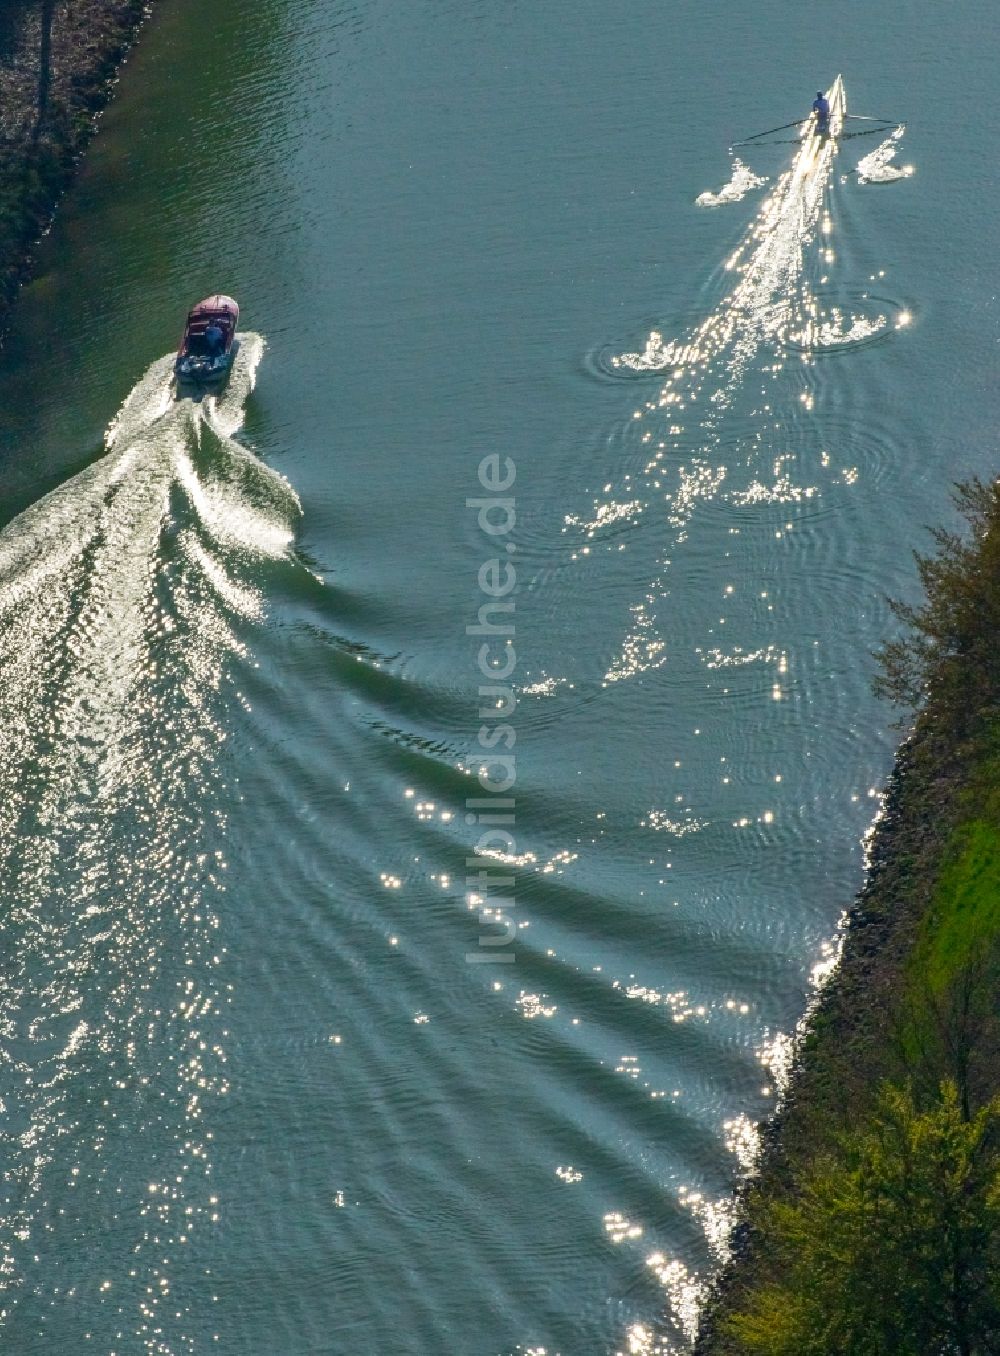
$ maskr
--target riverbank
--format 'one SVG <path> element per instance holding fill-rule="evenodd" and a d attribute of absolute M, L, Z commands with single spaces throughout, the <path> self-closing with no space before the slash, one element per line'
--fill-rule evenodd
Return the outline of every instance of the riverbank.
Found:
<path fill-rule="evenodd" d="M 0 18 L 0 336 L 17 290 L 30 274 L 33 249 L 50 224 L 59 198 L 72 178 L 78 160 L 111 93 L 117 71 L 150 8 L 148 0 L 11 0 Z"/>
<path fill-rule="evenodd" d="M 872 845 L 869 877 L 849 916 L 840 966 L 804 1026 L 796 1066 L 782 1111 L 768 1128 L 759 1172 L 743 1189 L 733 1260 L 719 1278 L 704 1312 L 697 1356 L 862 1352 L 995 1351 L 1000 1340 L 1000 1293 L 995 1276 L 1000 1237 L 998 1131 L 1000 1120 L 1000 745 L 1000 490 L 976 484 L 958 491 L 971 538 L 936 532 L 937 555 L 920 561 L 927 600 L 921 609 L 898 608 L 909 634 L 884 649 L 881 688 L 893 701 L 921 706 L 911 736 L 901 749 Z"/>

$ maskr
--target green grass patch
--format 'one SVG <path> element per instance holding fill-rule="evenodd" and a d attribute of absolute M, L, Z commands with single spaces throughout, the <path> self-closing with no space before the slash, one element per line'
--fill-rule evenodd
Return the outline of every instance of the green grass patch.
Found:
<path fill-rule="evenodd" d="M 967 964 L 984 949 L 990 949 L 1000 935 L 1000 827 L 996 822 L 977 818 L 960 826 L 953 833 L 935 892 L 932 908 L 923 924 L 911 964 L 911 973 L 918 972 L 923 982 L 936 994 L 942 994 Z"/>
<path fill-rule="evenodd" d="M 907 968 L 907 989 L 941 996 L 971 962 L 996 949 L 1000 941 L 1000 757 L 996 757 L 996 730 L 990 731 L 990 753 L 981 763 L 962 796 L 963 809 L 967 815 L 953 830 L 941 853 L 941 865 L 931 905 L 921 923 Z"/>

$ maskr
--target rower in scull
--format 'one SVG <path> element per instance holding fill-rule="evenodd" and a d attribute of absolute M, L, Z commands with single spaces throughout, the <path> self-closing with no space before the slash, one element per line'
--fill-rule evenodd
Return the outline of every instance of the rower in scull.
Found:
<path fill-rule="evenodd" d="M 816 122 L 817 131 L 824 135 L 829 132 L 830 104 L 823 92 L 819 91 L 812 105 L 812 113 Z"/>

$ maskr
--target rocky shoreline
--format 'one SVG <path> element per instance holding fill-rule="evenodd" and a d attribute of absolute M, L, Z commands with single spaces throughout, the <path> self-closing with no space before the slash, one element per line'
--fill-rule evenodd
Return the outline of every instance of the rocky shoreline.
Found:
<path fill-rule="evenodd" d="M 891 1083 L 911 1089 L 920 1104 L 932 1107 L 942 1080 L 965 1082 L 965 1121 L 994 1096 L 1000 1083 L 1000 1037 L 992 1017 L 970 1036 L 971 1009 L 948 1006 L 956 992 L 965 1004 L 978 985 L 987 1012 L 996 1010 L 996 920 L 989 912 L 976 914 L 968 888 L 956 886 L 956 869 L 969 854 L 969 828 L 985 830 L 969 878 L 989 892 L 1000 833 L 997 810 L 998 765 L 997 682 L 992 614 L 1000 604 L 1000 490 L 977 486 L 972 544 L 937 532 L 941 556 L 919 561 L 930 601 L 923 609 L 898 609 L 921 637 L 923 705 L 908 739 L 900 746 L 871 841 L 866 881 L 846 916 L 840 962 L 802 1024 L 787 1093 L 776 1116 L 761 1128 L 762 1150 L 757 1169 L 739 1188 L 730 1259 L 713 1282 L 704 1305 L 694 1356 L 743 1356 L 750 1351 L 783 1351 L 778 1320 L 759 1322 L 768 1295 L 782 1295 L 781 1229 L 846 1154 L 845 1143 L 871 1115 L 881 1090 Z M 942 955 L 953 968 L 943 979 Z M 841 1350 L 833 1340 L 821 1350 Z M 905 650 L 898 641 L 887 650 Z"/>
<path fill-rule="evenodd" d="M 0 336 L 18 289 L 31 273 L 34 247 L 50 225 L 60 196 L 71 180 L 80 157 L 111 94 L 119 68 L 151 8 L 150 0 L 9 0 L 0 11 Z"/>
<path fill-rule="evenodd" d="M 817 1054 L 815 1032 L 835 1025 L 849 1041 L 851 1027 L 871 1019 L 877 989 L 883 989 L 892 967 L 891 941 L 905 921 L 893 913 L 891 904 L 916 847 L 916 821 L 907 815 L 908 782 L 913 772 L 912 740 L 901 746 L 886 787 L 883 806 L 870 845 L 866 879 L 844 919 L 841 956 L 836 967 L 803 1024 L 785 1094 L 777 1114 L 760 1126 L 761 1154 L 756 1170 L 737 1190 L 738 1220 L 730 1240 L 730 1259 L 713 1282 L 704 1307 L 694 1356 L 714 1356 L 731 1349 L 721 1341 L 720 1323 L 741 1298 L 753 1273 L 756 1255 L 763 1241 L 747 1218 L 750 1197 L 773 1193 L 790 1173 L 791 1160 L 800 1156 L 802 1135 L 808 1136 L 809 1101 L 823 1077 L 822 1056 Z M 880 984 L 875 971 L 882 971 Z"/>

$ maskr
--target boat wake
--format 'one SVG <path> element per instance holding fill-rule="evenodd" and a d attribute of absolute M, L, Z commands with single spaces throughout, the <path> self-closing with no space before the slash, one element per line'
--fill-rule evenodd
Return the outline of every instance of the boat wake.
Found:
<path fill-rule="evenodd" d="M 894 182 L 911 176 L 914 171 L 913 165 L 899 166 L 892 163 L 900 147 L 900 142 L 905 130 L 904 126 L 900 125 L 872 152 L 859 161 L 856 170 L 859 184 L 884 183 Z"/>
<path fill-rule="evenodd" d="M 909 315 L 887 299 L 848 289 L 835 279 L 834 221 L 830 199 L 846 105 L 839 79 L 830 94 L 832 137 L 806 132 L 789 167 L 769 187 L 753 220 L 726 263 L 721 296 L 706 317 L 679 334 L 662 325 L 604 366 L 606 371 L 643 380 L 643 395 L 610 440 L 616 465 L 593 498 L 563 515 L 562 530 L 590 591 L 596 589 L 602 555 L 617 562 L 600 583 L 610 591 L 624 575 L 618 553 L 627 549 L 633 562 L 622 596 L 619 632 L 598 655 L 593 678 L 607 688 L 648 682 L 644 691 L 619 698 L 630 719 L 637 709 L 663 717 L 648 772 L 674 794 L 649 825 L 679 839 L 709 831 L 711 813 L 689 803 L 687 789 L 702 746 L 726 752 L 720 763 L 703 769 L 704 781 L 726 789 L 705 796 L 715 810 L 714 831 L 771 833 L 775 815 L 770 806 L 729 816 L 729 788 L 756 786 L 767 750 L 801 747 L 801 730 L 784 704 L 803 686 L 804 657 L 793 649 L 787 618 L 792 608 L 805 605 L 813 619 L 825 615 L 823 598 L 783 587 L 789 550 L 820 552 L 835 549 L 818 527 L 832 502 L 846 503 L 860 474 L 846 437 L 829 442 L 832 420 L 821 431 L 812 410 L 823 391 L 820 364 L 839 354 L 857 352 L 906 324 Z M 663 1310 L 655 1322 L 636 1322 L 623 1333 L 620 1350 L 651 1356 L 691 1350 L 708 1271 L 727 1256 L 732 1198 L 699 1187 L 677 1197 L 704 1233 L 701 1261 L 637 1247 L 636 1260 L 657 1283 Z M 734 1109 L 715 1128 L 743 1172 L 752 1167 L 761 1102 Z M 780 1092 L 787 1036 L 764 1027 L 756 1050 L 764 1099 Z M 762 860 L 740 847 L 729 860 L 731 870 L 753 872 Z M 565 682 L 549 678 L 528 690 L 558 704 Z M 684 729 L 679 712 L 699 717 L 693 729 Z M 743 749 L 755 748 L 750 768 L 741 767 Z M 785 844 L 796 844 L 797 829 L 789 824 Z M 709 721 L 725 726 L 699 739 Z M 671 844 L 671 870 L 683 854 Z M 772 783 L 783 781 L 779 763 Z"/>
<path fill-rule="evenodd" d="M 173 399 L 171 355 L 156 361 L 130 394 L 108 431 L 104 456 L 7 525 L 0 537 L 0 856 L 4 969 L 0 1000 L 0 1136 L 5 1168 L 0 1194 L 0 1311 L 12 1341 L 37 1329 L 43 1307 L 51 1347 L 71 1350 L 96 1320 L 127 1349 L 166 1353 L 190 1347 L 186 1306 L 171 1294 L 171 1253 L 220 1208 L 210 1188 L 210 1133 L 202 1123 L 203 1106 L 227 1090 L 220 1024 L 225 1003 L 214 903 L 223 887 L 225 827 L 216 794 L 225 779 L 226 704 L 231 701 L 248 625 L 261 618 L 260 562 L 288 555 L 300 506 L 287 483 L 234 440 L 264 345 L 259 336 L 245 335 L 225 394 L 199 401 Z M 96 1215 L 124 1241 L 101 1294 L 76 1298 L 72 1238 L 83 1236 Z M 123 1157 L 144 1162 L 144 1193 L 131 1200 L 114 1167 Z"/>
<path fill-rule="evenodd" d="M 707 190 L 698 195 L 695 201 L 698 206 L 713 207 L 738 202 L 750 192 L 766 183 L 766 177 L 758 175 L 738 158 L 734 157 L 730 180 L 717 193 Z"/>
<path fill-rule="evenodd" d="M 830 92 L 834 137 L 823 137 L 808 129 L 790 167 L 778 177 L 749 228 L 724 267 L 735 280 L 711 314 L 685 335 L 671 339 L 653 330 L 643 350 L 618 354 L 611 366 L 622 373 L 666 373 L 661 389 L 633 412 L 627 441 L 639 451 L 638 466 L 607 488 L 614 500 L 641 500 L 644 522 L 666 524 L 670 535 L 655 577 L 630 609 L 632 619 L 620 648 L 605 670 L 604 684 L 621 681 L 667 663 L 669 651 L 657 613 L 669 592 L 665 574 L 678 547 L 687 539 L 691 517 L 708 503 L 737 495 L 760 481 L 762 472 L 752 451 L 756 441 L 748 439 L 746 484 L 735 484 L 735 467 L 724 446 L 731 407 L 755 358 L 767 352 L 765 379 L 775 380 L 791 354 L 803 364 L 812 361 L 811 348 L 849 347 L 885 328 L 885 317 L 868 318 L 825 308 L 822 299 L 834 255 L 831 246 L 832 220 L 825 206 L 846 107 L 840 79 Z M 750 417 L 767 423 L 766 398 Z M 600 521 L 602 500 L 586 518 Z M 590 533 L 587 555 L 600 548 Z"/>

